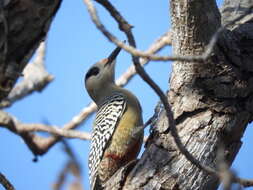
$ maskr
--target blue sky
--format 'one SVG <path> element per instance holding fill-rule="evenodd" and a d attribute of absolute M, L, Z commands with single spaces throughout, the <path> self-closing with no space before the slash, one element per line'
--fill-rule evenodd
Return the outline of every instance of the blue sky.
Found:
<path fill-rule="evenodd" d="M 36 93 L 17 103 L 7 110 L 23 122 L 34 123 L 48 122 L 55 125 L 61 126 L 67 122 L 91 101 L 84 88 L 83 79 L 85 73 L 90 66 L 97 61 L 107 56 L 115 46 L 108 41 L 95 27 L 91 21 L 82 0 L 63 0 L 62 5 L 53 22 L 48 37 L 48 44 L 46 60 L 46 66 L 49 72 L 55 76 L 55 80 L 41 93 Z M 33 155 L 19 137 L 3 129 L 0 129 L 1 135 L 0 142 L 1 146 L 0 151 L 0 171 L 4 173 L 12 182 L 17 190 L 45 190 L 49 189 L 67 160 L 67 156 L 63 152 L 60 144 L 54 146 L 48 153 L 41 157 L 37 163 L 32 162 Z M 147 49 L 152 42 L 159 36 L 169 30 L 170 26 L 168 11 L 168 1 L 140 0 L 130 4 L 129 1 L 120 1 L 114 0 L 112 2 L 122 13 L 126 18 L 134 27 L 133 31 L 135 35 L 137 43 L 139 49 Z M 153 110 L 158 100 L 153 91 L 141 80 L 139 76 L 135 76 L 126 87 L 132 91 L 139 99 L 144 110 L 143 115 L 145 121 L 153 114 Z M 250 172 L 253 168 L 253 164 L 251 158 L 253 151 L 251 147 L 253 130 L 249 125 L 242 140 L 244 142 L 233 166 L 239 175 L 246 177 L 253 177 Z M 162 88 L 165 92 L 168 87 L 169 74 L 171 67 L 171 63 L 167 62 L 151 62 L 146 67 L 147 71 Z M 78 140 L 68 140 L 82 165 L 83 179 L 84 188 L 88 190 L 88 177 L 87 158 L 89 147 L 89 142 Z M 125 36 L 117 30 L 117 26 L 104 9 L 97 5 L 98 11 L 101 19 L 106 25 L 119 39 L 124 40 Z M 118 57 L 116 71 L 116 79 L 131 65 L 131 57 L 123 51 Z M 91 130 L 93 116 L 82 125 L 78 130 L 87 131 Z M 168 52 L 171 48 L 166 48 L 163 53 Z M 0 190 L 4 189 L 0 185 Z"/>

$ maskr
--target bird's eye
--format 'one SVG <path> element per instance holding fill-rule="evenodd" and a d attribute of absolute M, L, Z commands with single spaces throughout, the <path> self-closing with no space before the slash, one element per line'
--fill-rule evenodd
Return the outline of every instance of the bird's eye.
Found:
<path fill-rule="evenodd" d="M 99 72 L 99 68 L 97 67 L 92 67 L 87 73 L 85 77 L 85 81 L 86 80 L 90 77 L 92 76 L 96 76 Z"/>

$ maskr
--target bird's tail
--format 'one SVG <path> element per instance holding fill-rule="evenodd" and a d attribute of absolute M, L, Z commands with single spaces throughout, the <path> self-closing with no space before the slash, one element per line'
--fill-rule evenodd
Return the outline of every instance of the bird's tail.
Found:
<path fill-rule="evenodd" d="M 96 179 L 92 181 L 90 190 L 103 190 L 103 188 L 99 179 L 97 177 Z"/>

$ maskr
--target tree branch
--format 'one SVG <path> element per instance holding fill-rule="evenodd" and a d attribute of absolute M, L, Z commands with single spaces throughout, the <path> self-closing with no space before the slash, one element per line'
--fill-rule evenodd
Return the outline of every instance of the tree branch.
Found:
<path fill-rule="evenodd" d="M 15 188 L 13 186 L 4 175 L 0 172 L 0 184 L 2 184 L 5 189 L 8 190 L 15 190 Z"/>
<path fill-rule="evenodd" d="M 90 14 L 92 20 L 96 26 L 107 38 L 107 39 L 128 52 L 132 55 L 139 57 L 145 58 L 150 60 L 159 61 L 176 61 L 199 62 L 203 62 L 207 61 L 210 57 L 216 43 L 221 32 L 223 32 L 227 26 L 234 24 L 234 23 L 239 21 L 246 17 L 251 12 L 248 12 L 240 16 L 228 23 L 223 27 L 220 27 L 213 36 L 208 46 L 207 47 L 205 52 L 200 55 L 180 55 L 164 56 L 160 56 L 146 52 L 141 51 L 130 45 L 130 46 L 119 40 L 111 33 L 106 29 L 106 28 L 101 22 L 98 16 L 95 8 L 92 4 L 90 0 L 84 0 L 84 4 L 85 3 Z M 112 7 L 109 1 L 107 1 L 95 0 L 99 3 L 102 4 L 115 19 L 118 23 L 120 30 L 125 30 L 123 31 L 127 32 L 131 30 L 132 26 L 125 22 L 127 20 L 121 19 L 124 17 L 119 17 L 119 13 L 116 9 Z M 253 8 L 251 7 L 248 9 L 250 10 Z"/>
<path fill-rule="evenodd" d="M 252 7 L 252 2 L 247 0 L 248 1 L 243 0 L 239 1 L 228 0 L 224 0 L 224 2 L 221 9 L 222 19 L 222 24 L 225 25 L 236 19 L 237 17 L 246 14 L 244 13 L 249 11 L 249 7 Z M 232 30 L 236 28 L 240 25 L 250 21 L 253 17 L 253 14 L 249 14 L 247 16 L 240 20 L 235 22 L 227 28 L 230 30 Z M 250 12 L 252 13 L 252 11 Z"/>
<path fill-rule="evenodd" d="M 15 102 L 31 94 L 35 91 L 41 92 L 53 79 L 53 76 L 49 74 L 46 70 L 45 65 L 45 56 L 46 46 L 45 42 L 42 42 L 37 50 L 37 54 L 35 60 L 31 63 L 28 64 L 25 68 L 23 72 L 24 79 L 15 86 L 9 94 L 8 97 L 3 100 L 0 105 L 0 108 L 8 107 L 12 105 Z"/>
<path fill-rule="evenodd" d="M 151 54 L 158 52 L 167 45 L 170 45 L 171 43 L 171 32 L 167 32 L 160 37 L 152 44 L 150 46 L 147 50 L 146 52 L 150 53 Z M 116 84 L 120 86 L 124 86 L 127 82 L 129 82 L 132 77 L 136 74 L 136 70 L 134 65 L 132 65 L 116 80 Z M 140 64 L 142 65 L 146 65 L 150 61 L 149 59 L 141 58 L 140 59 Z"/>
<path fill-rule="evenodd" d="M 49 126 L 41 124 L 24 124 L 20 122 L 5 112 L 4 111 L 0 111 L 0 126 L 5 128 L 22 137 L 24 141 L 30 149 L 34 154 L 35 156 L 43 154 L 47 151 L 50 146 L 52 140 L 51 139 L 55 138 L 58 140 L 62 138 L 62 137 L 71 138 L 78 138 L 84 140 L 88 140 L 92 137 L 89 133 L 83 132 L 79 132 L 74 130 L 68 129 L 66 128 L 76 124 L 73 121 L 67 124 L 65 128 L 61 128 Z M 39 131 L 47 132 L 56 136 L 53 136 L 48 138 L 44 138 L 32 133 L 32 132 L 36 132 Z"/>
<path fill-rule="evenodd" d="M 70 146 L 67 142 L 63 140 L 62 142 L 64 147 L 64 152 L 68 155 L 69 159 L 61 171 L 57 180 L 53 185 L 53 189 L 56 190 L 60 190 L 66 181 L 66 176 L 68 173 L 72 173 L 75 178 L 73 182 L 70 184 L 70 188 L 68 189 L 75 190 L 82 190 L 82 186 L 81 179 L 82 178 L 81 173 L 81 164 L 78 162 L 77 157 Z"/>

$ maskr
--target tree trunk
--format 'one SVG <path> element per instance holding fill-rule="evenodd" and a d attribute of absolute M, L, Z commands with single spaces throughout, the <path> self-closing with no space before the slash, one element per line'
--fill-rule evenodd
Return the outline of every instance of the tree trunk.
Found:
<path fill-rule="evenodd" d="M 61 0 L 1 0 L 0 3 L 0 72 L 0 101 L 7 96 L 14 85 L 19 76 L 21 76 L 24 68 L 38 46 L 40 42 L 44 39 L 49 29 L 51 22 L 61 3 Z"/>
<path fill-rule="evenodd" d="M 242 145 L 241 138 L 247 125 L 252 120 L 253 98 L 252 56 L 253 52 L 253 28 L 252 19 L 248 17 L 240 23 L 236 23 L 220 34 L 212 56 L 208 61 L 199 63 L 193 62 L 174 62 L 170 82 L 170 90 L 168 94 L 168 99 L 172 106 L 177 129 L 183 143 L 192 155 L 202 163 L 215 169 L 217 168 L 217 149 L 223 144 L 225 159 L 230 166 Z M 130 166 L 123 168 L 114 175 L 107 184 L 106 189 L 145 189 L 149 190 L 160 189 L 181 189 L 194 190 L 199 189 L 208 190 L 217 189 L 220 181 L 215 177 L 209 175 L 189 162 L 177 148 L 170 134 L 165 111 L 162 111 L 155 126 L 144 154 L 132 170 Z M 193 0 L 189 1 L 181 0 L 170 0 L 172 25 L 173 53 L 183 55 L 201 55 L 207 47 L 211 38 L 221 25 L 226 23 L 248 10 L 249 6 L 253 6 L 251 1 L 242 1 L 226 0 L 222 12 L 222 18 L 214 0 Z"/>

